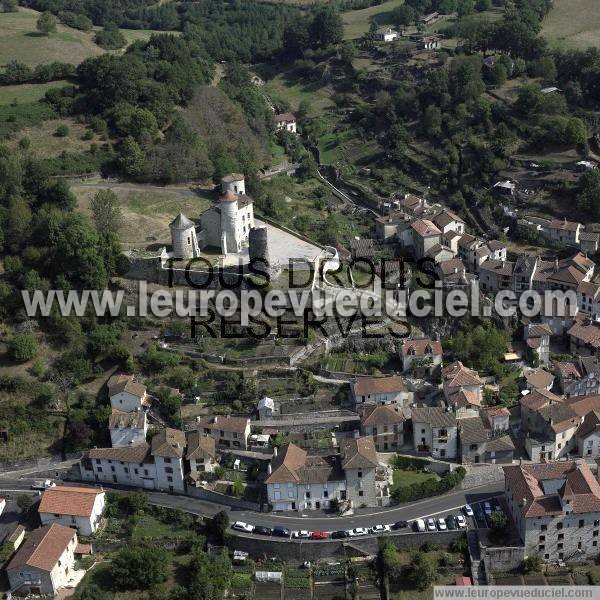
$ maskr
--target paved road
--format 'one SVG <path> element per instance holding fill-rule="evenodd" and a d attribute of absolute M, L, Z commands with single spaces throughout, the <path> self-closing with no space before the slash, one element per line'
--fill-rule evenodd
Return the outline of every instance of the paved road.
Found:
<path fill-rule="evenodd" d="M 222 510 L 229 511 L 231 520 L 240 520 L 256 525 L 264 525 L 270 527 L 281 525 L 293 529 L 324 530 L 328 531 L 372 526 L 378 524 L 390 524 L 400 520 L 413 520 L 420 517 L 435 516 L 444 516 L 450 513 L 455 513 L 466 503 L 472 504 L 503 494 L 504 482 L 496 482 L 467 490 L 461 490 L 395 507 L 382 508 L 358 509 L 354 516 L 341 517 L 333 515 L 329 516 L 321 512 L 312 511 L 303 513 L 263 513 L 241 510 L 193 498 L 160 492 L 146 492 L 151 504 L 180 509 L 197 515 L 212 516 Z M 34 479 L 5 479 L 0 481 L 0 494 L 28 490 Z"/>

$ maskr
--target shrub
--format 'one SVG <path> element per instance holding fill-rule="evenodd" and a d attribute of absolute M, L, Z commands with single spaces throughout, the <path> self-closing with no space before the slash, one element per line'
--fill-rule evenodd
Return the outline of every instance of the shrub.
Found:
<path fill-rule="evenodd" d="M 69 128 L 66 124 L 62 124 L 57 127 L 57 128 L 55 132 L 55 136 L 58 137 L 64 137 L 68 136 L 69 132 Z"/>
<path fill-rule="evenodd" d="M 10 354 L 15 362 L 22 363 L 32 360 L 36 356 L 38 349 L 38 344 L 34 334 L 18 334 L 14 336 L 9 345 Z"/>

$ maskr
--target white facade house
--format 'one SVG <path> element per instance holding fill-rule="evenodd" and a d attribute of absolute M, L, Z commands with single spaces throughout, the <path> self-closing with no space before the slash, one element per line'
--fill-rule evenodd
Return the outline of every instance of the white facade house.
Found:
<path fill-rule="evenodd" d="M 112 447 L 125 447 L 137 445 L 145 443 L 148 427 L 147 415 L 145 411 L 141 410 L 128 413 L 118 411 L 113 408 L 113 412 L 109 418 L 109 429 Z"/>
<path fill-rule="evenodd" d="M 132 375 L 119 374 L 111 377 L 108 382 L 108 390 L 110 401 L 112 408 L 124 412 L 133 412 L 141 410 L 147 406 L 148 402 L 146 387 L 142 384 L 137 382 Z"/>
<path fill-rule="evenodd" d="M 513 520 L 525 547 L 525 556 L 537 556 L 545 562 L 572 562 L 592 559 L 598 555 L 600 536 L 600 486 L 583 459 L 554 462 L 505 466 L 505 498 Z"/>
<path fill-rule="evenodd" d="M 80 461 L 80 471 L 83 480 L 99 482 L 114 483 L 147 489 L 181 493 L 185 491 L 183 456 L 185 451 L 185 435 L 180 430 L 166 429 L 154 436 L 151 448 L 146 442 L 136 446 L 117 448 L 95 448 L 88 451 Z"/>
<path fill-rule="evenodd" d="M 56 523 L 49 525 L 45 525 L 33 531 L 19 549 L 6 568 L 11 591 L 23 595 L 28 594 L 54 596 L 62 588 L 66 587 L 70 583 L 75 564 L 75 553 L 78 542 L 76 530 Z"/>
<path fill-rule="evenodd" d="M 96 532 L 100 524 L 105 505 L 105 492 L 100 488 L 65 486 L 58 486 L 44 490 L 39 506 L 38 511 L 42 525 L 57 523 L 69 527 L 76 528 L 80 535 L 89 536 Z"/>
<path fill-rule="evenodd" d="M 390 377 L 359 377 L 350 384 L 351 395 L 355 407 L 366 405 L 395 404 L 405 405 L 409 400 L 410 396 L 409 391 L 403 379 L 397 376 Z"/>
<path fill-rule="evenodd" d="M 271 398 L 265 396 L 259 400 L 257 407 L 257 411 L 260 419 L 268 419 L 274 416 L 275 410 L 275 401 Z"/>
<path fill-rule="evenodd" d="M 197 417 L 197 430 L 213 437 L 220 448 L 233 448 L 243 450 L 248 449 L 248 439 L 250 435 L 250 419 L 243 417 L 236 417 L 221 415 L 202 417 Z"/>
<path fill-rule="evenodd" d="M 411 417 L 413 425 L 413 440 L 415 452 L 425 453 L 435 458 L 448 459 L 456 459 L 458 452 L 458 424 L 456 416 L 453 411 L 440 407 L 411 407 Z"/>
<path fill-rule="evenodd" d="M 422 366 L 430 370 L 434 369 L 442 364 L 443 350 L 440 340 L 433 340 L 429 338 L 416 339 L 406 340 L 400 347 L 400 353 L 404 372 L 410 371 L 413 366 Z"/>
<path fill-rule="evenodd" d="M 374 36 L 375 40 L 384 42 L 388 42 L 393 41 L 399 38 L 399 32 L 392 29 L 388 27 L 384 28 L 380 28 L 375 31 Z"/>
<path fill-rule="evenodd" d="M 189 481 L 194 485 L 199 485 L 203 479 L 203 473 L 212 473 L 218 464 L 217 457 L 216 444 L 214 438 L 206 434 L 196 431 L 192 431 L 187 434 L 187 439 L 186 460 L 188 461 L 190 472 L 188 476 Z"/>
<path fill-rule="evenodd" d="M 276 129 L 279 131 L 287 131 L 291 133 L 297 133 L 297 125 L 296 118 L 293 114 L 288 112 L 275 115 L 274 120 L 275 118 Z"/>

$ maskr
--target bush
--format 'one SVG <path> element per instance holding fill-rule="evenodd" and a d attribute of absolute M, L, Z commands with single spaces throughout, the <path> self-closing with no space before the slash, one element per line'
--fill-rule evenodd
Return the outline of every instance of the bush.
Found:
<path fill-rule="evenodd" d="M 465 477 L 466 471 L 463 467 L 458 467 L 452 472 L 446 473 L 441 479 L 437 480 L 430 479 L 422 482 L 413 484 L 411 486 L 395 488 L 392 493 L 392 500 L 397 503 L 401 503 L 439 495 L 451 490 L 460 484 Z"/>
<path fill-rule="evenodd" d="M 14 361 L 20 363 L 26 362 L 31 360 L 36 356 L 38 349 L 38 344 L 34 334 L 19 334 L 14 336 L 9 345 L 10 354 Z"/>
<path fill-rule="evenodd" d="M 525 558 L 522 564 L 522 570 L 524 573 L 539 572 L 541 569 L 541 559 L 537 556 L 530 556 Z"/>
<path fill-rule="evenodd" d="M 422 471 L 431 462 L 427 459 L 421 458 L 415 458 L 396 455 L 391 461 L 393 466 L 400 469 L 409 470 L 417 470 Z"/>
<path fill-rule="evenodd" d="M 169 556 L 164 550 L 157 548 L 139 548 L 126 548 L 120 551 L 112 562 L 112 574 L 114 587 L 119 590 L 140 589 L 146 589 L 166 581 L 169 573 Z"/>
<path fill-rule="evenodd" d="M 58 137 L 64 137 L 68 136 L 69 132 L 69 128 L 66 124 L 62 124 L 57 127 L 57 128 L 55 132 L 55 136 Z"/>

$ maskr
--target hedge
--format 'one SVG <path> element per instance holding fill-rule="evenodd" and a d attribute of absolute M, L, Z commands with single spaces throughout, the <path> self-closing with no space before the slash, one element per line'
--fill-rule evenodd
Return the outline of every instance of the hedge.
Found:
<path fill-rule="evenodd" d="M 396 455 L 391 462 L 393 466 L 398 468 L 408 470 L 423 470 L 426 466 L 430 464 L 430 460 L 424 458 L 410 457 Z"/>

